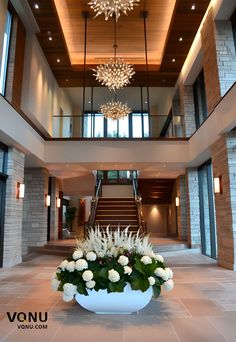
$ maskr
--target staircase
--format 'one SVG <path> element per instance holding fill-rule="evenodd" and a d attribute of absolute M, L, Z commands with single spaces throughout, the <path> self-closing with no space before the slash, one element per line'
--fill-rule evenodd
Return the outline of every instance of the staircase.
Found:
<path fill-rule="evenodd" d="M 138 218 L 135 200 L 134 198 L 104 198 L 100 197 L 98 203 L 96 212 L 95 221 L 100 227 L 105 228 L 109 225 L 111 229 L 115 230 L 119 225 L 121 229 L 126 228 L 129 224 L 130 230 L 135 232 L 139 229 Z"/>

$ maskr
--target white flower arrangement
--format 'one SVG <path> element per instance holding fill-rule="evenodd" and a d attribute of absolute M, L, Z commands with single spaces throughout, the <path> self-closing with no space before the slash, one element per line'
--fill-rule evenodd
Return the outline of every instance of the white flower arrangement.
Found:
<path fill-rule="evenodd" d="M 139 233 L 135 234 L 128 231 L 128 227 L 122 231 L 119 228 L 113 232 L 109 230 L 109 226 L 105 232 L 98 227 L 90 230 L 87 237 L 83 240 L 77 240 L 77 247 L 71 257 L 63 261 L 58 267 L 56 273 L 52 280 L 52 289 L 63 292 L 63 300 L 67 302 L 72 300 L 77 292 L 85 295 L 89 295 L 89 291 L 98 291 L 105 288 L 109 292 L 123 292 L 126 285 L 128 282 L 133 290 L 140 290 L 144 292 L 151 286 L 155 297 L 160 295 L 162 285 L 165 290 L 169 291 L 174 287 L 173 276 L 173 271 L 169 268 L 165 266 L 163 256 L 154 253 L 152 245 L 150 244 L 148 236 L 141 237 Z"/>

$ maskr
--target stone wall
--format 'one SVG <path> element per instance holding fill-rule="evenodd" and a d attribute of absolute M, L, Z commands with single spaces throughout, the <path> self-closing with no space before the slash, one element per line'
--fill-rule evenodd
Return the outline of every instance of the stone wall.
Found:
<path fill-rule="evenodd" d="M 6 198 L 5 213 L 4 236 L 3 265 L 3 267 L 10 267 L 16 265 L 22 261 L 22 219 L 23 205 L 24 199 L 16 199 L 17 191 L 17 182 L 22 183 L 24 182 L 24 154 L 15 148 L 9 148 L 8 155 L 7 168 L 7 172 L 8 176 L 6 184 Z"/>
<path fill-rule="evenodd" d="M 189 85 L 180 85 L 180 111 L 184 116 L 185 135 L 186 137 L 190 137 L 195 131 L 196 130 L 195 115 L 194 101 L 193 94 L 193 87 Z"/>
<path fill-rule="evenodd" d="M 51 199 L 50 214 L 51 212 L 50 219 L 50 240 L 57 240 L 58 238 L 58 221 L 59 209 L 57 208 L 57 204 L 56 202 L 59 197 L 59 181 L 57 178 L 53 177 L 51 177 Z"/>
<path fill-rule="evenodd" d="M 222 187 L 223 193 L 215 195 L 216 218 L 217 230 L 218 254 L 218 264 L 224 267 L 231 269 L 236 270 L 236 196 L 236 133 L 232 132 L 217 141 L 212 147 L 212 160 L 214 177 L 222 176 Z"/>
<path fill-rule="evenodd" d="M 186 181 L 186 177 L 183 175 L 177 178 L 176 185 L 176 193 L 180 200 L 180 204 L 177 208 L 177 212 L 178 232 L 178 239 L 181 240 L 187 241 L 188 237 L 187 220 L 187 209 L 186 211 L 187 205 L 187 194 Z"/>
<path fill-rule="evenodd" d="M 189 168 L 187 169 L 186 169 L 187 201 L 186 209 L 187 211 L 187 218 L 188 238 L 188 242 L 190 247 L 198 247 L 201 245 L 200 224 L 200 216 L 199 197 L 198 176 L 198 172 L 197 168 Z"/>
<path fill-rule="evenodd" d="M 26 255 L 28 252 L 28 247 L 33 246 L 44 246 L 47 242 L 47 212 L 48 210 L 45 204 L 45 197 L 48 193 L 48 183 L 49 175 L 48 170 L 41 168 L 33 168 L 29 169 L 25 169 L 25 188 L 26 188 L 24 204 L 23 209 L 23 241 L 22 245 L 23 255 Z"/>
<path fill-rule="evenodd" d="M 210 10 L 204 23 L 201 31 L 201 35 L 203 55 L 203 61 L 206 91 L 208 111 L 210 113 L 236 80 L 236 59 L 232 28 L 230 21 L 218 21 L 214 22 L 213 14 L 212 10 Z"/>

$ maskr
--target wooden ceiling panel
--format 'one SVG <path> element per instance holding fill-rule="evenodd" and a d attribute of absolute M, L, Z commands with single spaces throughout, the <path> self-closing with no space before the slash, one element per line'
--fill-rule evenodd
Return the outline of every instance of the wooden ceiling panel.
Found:
<path fill-rule="evenodd" d="M 139 189 L 142 199 L 142 203 L 145 204 L 170 204 L 171 202 L 173 190 L 175 182 L 175 179 L 139 179 L 138 182 Z"/>
<path fill-rule="evenodd" d="M 174 0 L 146 0 L 146 8 L 144 7 L 145 1 L 141 0 L 140 4 L 126 16 L 122 15 L 117 24 L 118 55 L 123 56 L 127 55 L 130 63 L 134 64 L 136 73 L 130 86 L 138 86 L 147 84 L 144 43 L 143 20 L 140 16 L 141 11 L 148 10 L 147 27 L 148 58 L 149 64 L 149 86 L 174 86 L 192 43 L 199 26 L 209 4 L 210 0 L 194 0 L 196 8 L 193 12 L 191 8 L 192 2 L 188 0 L 177 0 L 176 5 L 166 40 L 164 44 L 159 31 L 165 21 L 169 20 L 164 14 L 165 8 L 173 8 Z M 59 86 L 64 87 L 83 86 L 83 60 L 82 56 L 84 45 L 84 23 L 81 12 L 90 10 L 91 16 L 88 21 L 88 28 L 87 43 L 88 55 L 92 56 L 95 64 L 99 64 L 113 55 L 113 32 L 114 24 L 113 20 L 105 21 L 103 16 L 93 19 L 87 0 L 55 0 L 62 1 L 67 6 L 63 9 L 68 12 L 71 19 L 67 21 L 68 29 L 76 33 L 72 36 L 72 42 L 81 55 L 78 59 L 77 65 L 73 65 L 70 55 L 72 51 L 68 51 L 68 45 L 65 41 L 62 29 L 53 0 L 37 0 L 40 9 L 34 9 L 35 0 L 27 0 L 30 6 L 40 29 L 38 39 L 47 59 L 58 82 Z M 86 86 L 100 86 L 89 68 L 86 72 Z M 158 55 L 165 46 L 161 61 Z M 47 38 L 52 35 L 52 41 Z M 178 41 L 181 36 L 183 41 Z M 59 64 L 56 60 L 61 59 Z"/>

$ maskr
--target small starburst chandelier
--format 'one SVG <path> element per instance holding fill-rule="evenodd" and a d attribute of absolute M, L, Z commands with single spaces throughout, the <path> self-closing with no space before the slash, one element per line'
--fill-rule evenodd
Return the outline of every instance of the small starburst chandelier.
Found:
<path fill-rule="evenodd" d="M 122 12 L 126 15 L 127 15 L 127 11 L 129 11 L 133 10 L 134 6 L 137 6 L 140 1 L 141 0 L 92 0 L 87 4 L 89 4 L 96 14 L 96 16 L 95 17 L 99 15 L 104 14 L 105 18 L 105 20 L 107 20 L 114 15 L 116 16 L 116 20 L 118 20 L 120 16 L 121 12 Z"/>
<path fill-rule="evenodd" d="M 109 60 L 108 62 L 104 64 L 98 65 L 96 69 L 93 69 L 95 78 L 103 85 L 106 86 L 111 90 L 115 91 L 122 88 L 130 83 L 130 81 L 135 72 L 132 66 L 124 61 L 122 58 L 117 58 L 117 48 L 118 48 L 116 35 L 116 22 L 114 19 L 114 46 L 113 44 L 114 52 L 114 58 Z"/>
<path fill-rule="evenodd" d="M 112 99 L 112 101 L 105 104 L 100 107 L 103 114 L 105 118 L 109 119 L 116 120 L 122 119 L 132 112 L 131 108 L 128 107 L 128 105 L 116 100 L 116 98 L 114 102 Z"/>

